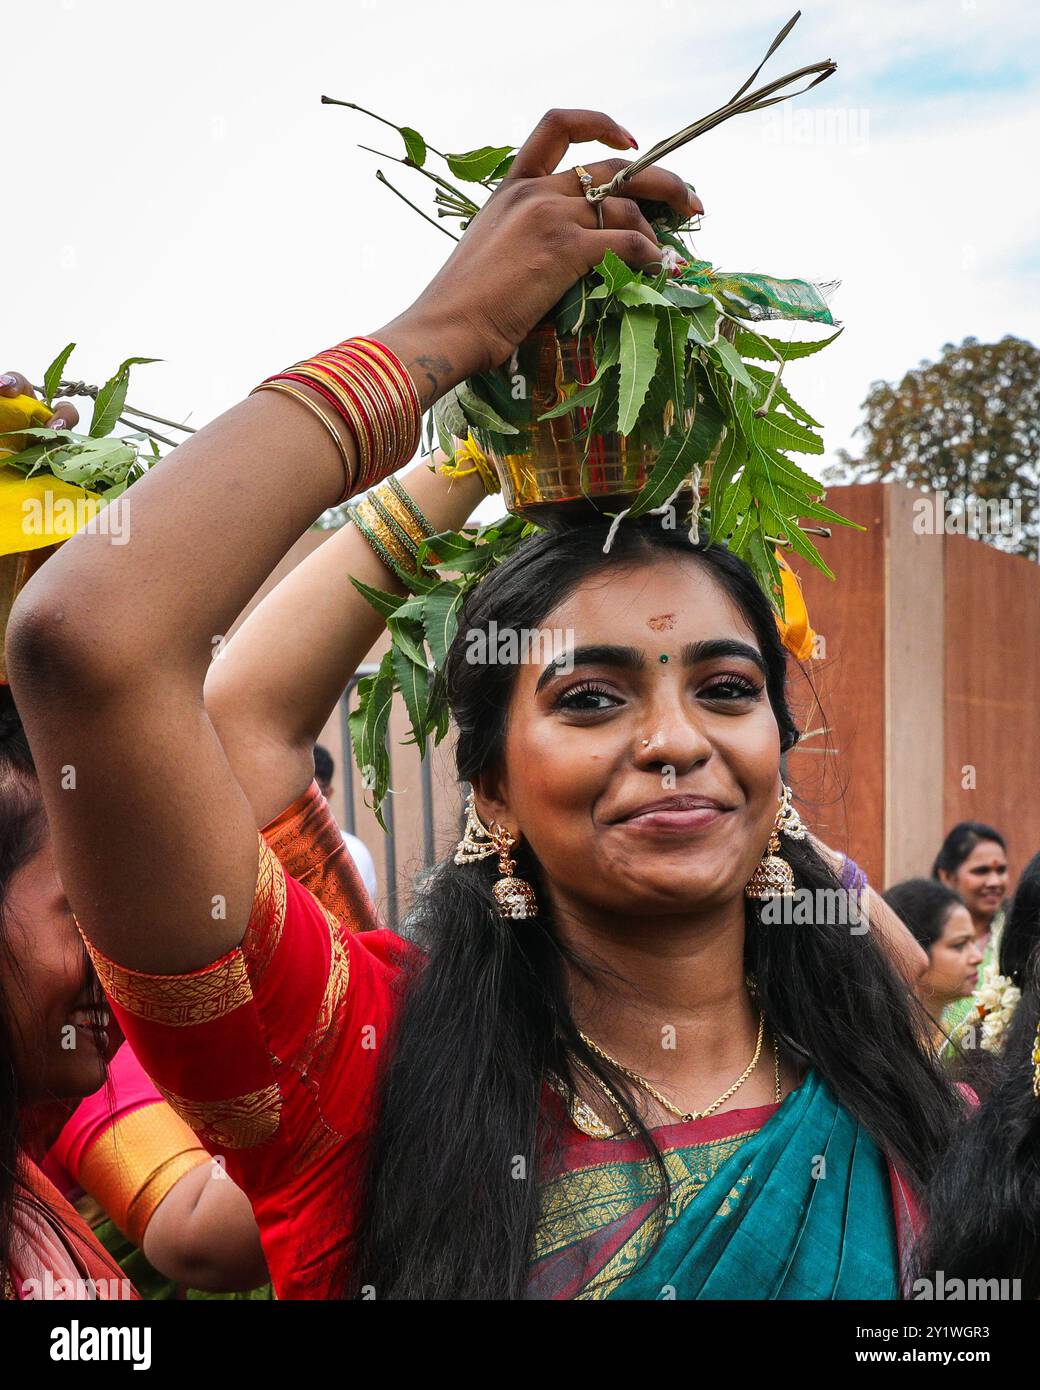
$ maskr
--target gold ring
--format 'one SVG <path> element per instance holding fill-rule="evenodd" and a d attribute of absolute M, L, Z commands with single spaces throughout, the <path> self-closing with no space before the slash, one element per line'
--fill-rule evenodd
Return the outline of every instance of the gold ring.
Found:
<path fill-rule="evenodd" d="M 582 165 L 574 166 L 574 171 L 578 178 L 587 201 L 592 205 L 595 210 L 598 229 L 603 229 L 604 223 L 602 204 L 602 200 L 590 198 L 590 193 L 593 183 L 593 178 L 587 169 Z"/>

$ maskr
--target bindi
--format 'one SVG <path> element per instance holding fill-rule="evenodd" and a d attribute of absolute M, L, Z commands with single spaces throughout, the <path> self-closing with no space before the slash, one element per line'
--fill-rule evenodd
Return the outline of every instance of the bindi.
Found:
<path fill-rule="evenodd" d="M 668 631 L 672 629 L 675 625 L 676 618 L 674 613 L 666 613 L 649 618 L 647 624 L 650 629 L 656 632 Z"/>

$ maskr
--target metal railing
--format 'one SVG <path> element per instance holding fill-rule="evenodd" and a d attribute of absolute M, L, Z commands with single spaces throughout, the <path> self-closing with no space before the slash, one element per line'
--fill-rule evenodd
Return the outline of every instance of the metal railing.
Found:
<path fill-rule="evenodd" d="M 340 698 L 339 713 L 342 744 L 342 783 L 344 791 L 345 816 L 344 829 L 356 835 L 355 788 L 355 772 L 349 726 L 350 699 L 360 679 L 377 672 L 377 665 L 366 663 L 356 670 Z M 394 818 L 393 793 L 389 792 L 383 800 L 381 809 L 387 829 L 384 839 L 384 865 L 386 884 L 386 906 L 385 919 L 391 930 L 399 929 L 398 858 Z M 433 782 L 428 740 L 420 757 L 422 816 L 423 863 L 426 870 L 436 863 Z M 390 766 L 391 786 L 393 779 L 393 744 L 388 731 L 386 745 Z M 465 818 L 463 810 L 459 818 L 460 834 Z"/>

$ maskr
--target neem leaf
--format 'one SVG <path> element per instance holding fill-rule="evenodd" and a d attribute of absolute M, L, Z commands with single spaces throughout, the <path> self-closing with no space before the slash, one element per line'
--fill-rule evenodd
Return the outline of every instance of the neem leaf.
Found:
<path fill-rule="evenodd" d="M 711 498 L 711 533 L 713 539 L 721 540 L 730 534 L 739 515 L 743 514 L 750 502 L 751 496 L 751 486 L 745 470 L 736 481 L 730 482 L 726 487 L 719 487 L 717 496 Z M 741 461 L 739 447 L 734 440 L 734 449 L 738 466 Z M 713 483 L 715 470 L 713 466 Z"/>
<path fill-rule="evenodd" d="M 712 346 L 711 351 L 716 355 L 717 359 L 732 378 L 749 388 L 753 390 L 753 383 L 735 347 L 725 338 L 720 335 L 718 341 Z"/>
<path fill-rule="evenodd" d="M 684 309 L 692 309 L 699 308 L 712 303 L 710 296 L 698 292 L 689 287 L 673 282 L 668 282 L 663 288 L 661 292 L 672 305 Z"/>
<path fill-rule="evenodd" d="M 502 418 L 520 426 L 527 426 L 530 416 L 530 401 L 523 395 L 514 395 L 515 377 L 505 367 L 473 375 L 467 379 L 467 384 L 477 396 L 497 411 Z"/>
<path fill-rule="evenodd" d="M 356 589 L 385 620 L 390 617 L 406 602 L 402 597 L 370 586 L 352 576 L 348 576 Z"/>
<path fill-rule="evenodd" d="M 668 307 L 670 301 L 652 287 L 641 283 L 630 283 L 620 287 L 617 292 L 617 298 L 628 307 L 634 307 L 642 305 L 661 306 Z"/>
<path fill-rule="evenodd" d="M 688 433 L 674 429 L 662 445 L 650 475 L 628 512 L 629 517 L 635 518 L 660 505 L 674 492 L 680 481 L 689 475 L 696 464 L 702 461 L 691 429 Z"/>
<path fill-rule="evenodd" d="M 437 564 L 442 565 L 453 559 L 463 555 L 467 555 L 473 551 L 475 544 L 473 537 L 464 531 L 452 531 L 448 530 L 435 534 L 420 543 L 418 558 L 419 564 L 430 564 L 429 553 L 437 555 Z"/>
<path fill-rule="evenodd" d="M 744 329 L 736 334 L 736 345 L 741 355 L 767 361 L 774 362 L 779 358 L 785 362 L 812 355 L 822 350 L 836 339 L 844 330 L 840 329 L 834 334 L 822 340 L 784 342 L 768 338 Z"/>
<path fill-rule="evenodd" d="M 141 357 L 132 357 L 123 362 L 112 377 L 99 389 L 95 401 L 89 433 L 96 438 L 108 435 L 114 427 L 124 407 L 128 388 L 130 366 L 137 364 L 147 364 L 160 360 Z"/>
<path fill-rule="evenodd" d="M 465 181 L 482 182 L 496 172 L 504 160 L 514 152 L 514 146 L 500 147 L 484 146 L 472 151 L 460 154 L 447 154 L 445 158 L 453 175 Z"/>
<path fill-rule="evenodd" d="M 390 617 L 387 621 L 387 626 L 392 638 L 395 649 L 399 648 L 407 657 L 410 662 L 421 665 L 425 671 L 427 664 L 427 657 L 423 648 L 424 632 L 421 621 L 417 618 L 402 617 L 398 614 Z"/>
<path fill-rule="evenodd" d="M 376 674 L 363 678 L 358 684 L 359 707 L 350 713 L 348 723 L 357 764 L 372 794 L 371 804 L 382 829 L 387 829 L 382 813 L 382 804 L 389 787 L 390 762 L 386 746 L 386 739 L 392 703 L 393 683 L 392 650 L 384 654 Z"/>
<path fill-rule="evenodd" d="M 637 278 L 637 274 L 611 250 L 608 249 L 599 265 L 595 268 L 597 273 L 603 278 L 607 292 L 615 295 L 619 289 L 625 285 L 629 284 Z"/>
<path fill-rule="evenodd" d="M 427 153 L 427 146 L 422 136 L 415 130 L 408 127 L 400 127 L 399 131 L 404 141 L 408 158 L 415 166 L 420 168 L 424 165 Z"/>
<path fill-rule="evenodd" d="M 470 425 L 486 429 L 499 434 L 516 435 L 520 432 L 517 427 L 502 418 L 494 408 L 476 394 L 466 381 L 456 387 L 456 399 Z"/>
<path fill-rule="evenodd" d="M 391 656 L 394 678 L 403 698 L 408 714 L 415 744 L 421 749 L 425 747 L 426 739 L 430 684 L 430 673 L 425 663 L 419 665 L 395 644 L 391 649 Z"/>
<path fill-rule="evenodd" d="M 46 370 L 44 378 L 44 397 L 48 404 L 52 402 L 59 389 L 64 368 L 76 344 L 72 341 L 62 350 Z"/>
<path fill-rule="evenodd" d="M 451 437 L 465 440 L 469 432 L 466 418 L 458 402 L 456 392 L 458 388 L 453 388 L 436 402 L 434 409 L 438 428 Z"/>
<path fill-rule="evenodd" d="M 656 344 L 657 317 L 651 308 L 626 309 L 622 318 L 620 342 L 620 375 L 618 403 L 618 433 L 628 435 L 633 429 L 646 397 L 648 387 L 655 370 L 659 356 Z"/>
<path fill-rule="evenodd" d="M 679 420 L 685 407 L 686 395 L 686 346 L 688 339 L 687 318 L 679 310 L 671 309 L 660 316 L 659 336 L 665 369 L 669 375 L 669 388 Z"/>
<path fill-rule="evenodd" d="M 818 435 L 783 413 L 772 410 L 761 416 L 753 416 L 756 436 L 774 449 L 814 454 L 823 454 L 825 445 Z"/>
<path fill-rule="evenodd" d="M 551 312 L 554 318 L 558 334 L 574 337 L 584 324 L 590 287 L 587 276 L 575 282 L 556 304 Z"/>
<path fill-rule="evenodd" d="M 689 328 L 689 337 L 702 346 L 714 345 L 718 337 L 718 311 L 713 302 L 687 311 L 686 317 Z"/>
<path fill-rule="evenodd" d="M 792 548 L 806 559 L 829 578 L 833 580 L 836 576 L 826 563 L 816 546 L 805 534 L 795 520 L 784 518 L 784 525 L 785 535 Z"/>
<path fill-rule="evenodd" d="M 458 613 L 463 597 L 463 592 L 451 583 L 443 582 L 430 591 L 427 596 L 424 611 L 424 625 L 428 644 L 436 667 L 440 670 L 444 665 L 448 649 L 457 631 Z"/>

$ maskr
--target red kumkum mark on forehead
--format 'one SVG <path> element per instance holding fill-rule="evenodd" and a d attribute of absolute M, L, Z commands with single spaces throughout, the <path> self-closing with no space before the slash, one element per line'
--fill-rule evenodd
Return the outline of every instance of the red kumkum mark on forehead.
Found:
<path fill-rule="evenodd" d="M 649 618 L 648 621 L 648 627 L 656 632 L 669 631 L 675 626 L 676 616 L 674 613 L 666 613 Z"/>

